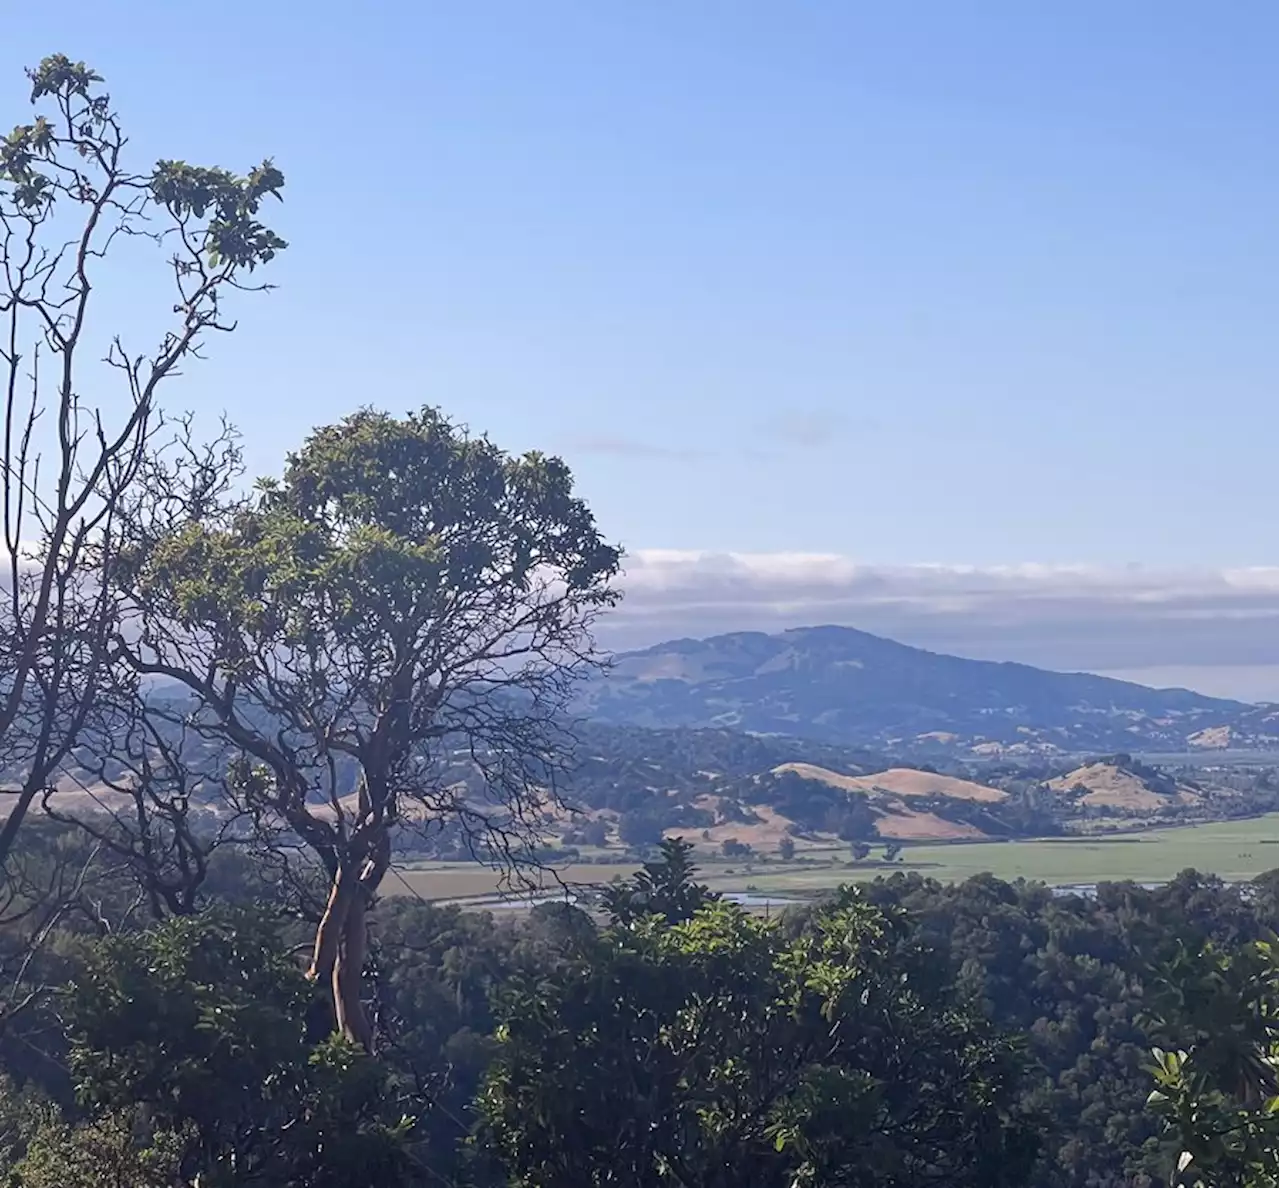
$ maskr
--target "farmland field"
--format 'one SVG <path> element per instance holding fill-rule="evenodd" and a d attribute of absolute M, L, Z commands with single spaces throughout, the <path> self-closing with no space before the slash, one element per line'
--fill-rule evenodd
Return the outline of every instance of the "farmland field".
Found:
<path fill-rule="evenodd" d="M 389 895 L 413 893 L 428 899 L 465 899 L 491 895 L 501 889 L 498 872 L 482 865 L 469 863 L 430 863 L 415 867 L 396 870 L 383 881 L 383 893 Z M 578 863 L 557 868 L 556 872 L 565 883 L 605 883 L 620 875 L 626 876 L 638 869 L 639 862 L 611 864 Z M 559 889 L 555 877 L 549 873 L 542 876 L 540 885 L 550 890 Z M 535 877 L 537 872 L 530 871 L 530 876 Z"/>
<path fill-rule="evenodd" d="M 1188 866 L 1232 880 L 1246 880 L 1277 866 L 1277 815 L 1120 835 L 991 843 L 905 846 L 901 860 L 891 865 L 873 861 L 852 864 L 839 852 L 804 863 L 722 861 L 702 861 L 700 877 L 717 890 L 811 894 L 848 882 L 907 869 L 944 881 L 957 881 L 987 871 L 1005 879 L 1038 879 L 1054 885 L 1085 884 L 1109 880 L 1164 881 Z M 476 864 L 436 863 L 399 871 L 383 884 L 386 894 L 413 893 L 432 900 L 483 898 L 499 889 L 498 873 Z M 577 863 L 559 871 L 565 882 L 600 883 L 635 870 L 636 864 Z M 542 884 L 554 890 L 555 879 L 546 875 Z"/>
<path fill-rule="evenodd" d="M 907 846 L 896 869 L 910 869 L 943 881 L 957 881 L 985 871 L 1004 879 L 1027 878 L 1058 885 L 1129 879 L 1141 882 L 1160 882 L 1189 867 L 1231 880 L 1246 880 L 1277 866 L 1277 828 L 1280 817 L 1273 813 L 1265 817 L 1167 829 L 1117 836 L 1072 838 L 961 845 Z M 869 878 L 885 872 L 885 866 L 863 870 L 849 866 L 827 870 L 802 870 L 752 875 L 752 882 L 762 890 L 812 890 L 850 879 Z"/>

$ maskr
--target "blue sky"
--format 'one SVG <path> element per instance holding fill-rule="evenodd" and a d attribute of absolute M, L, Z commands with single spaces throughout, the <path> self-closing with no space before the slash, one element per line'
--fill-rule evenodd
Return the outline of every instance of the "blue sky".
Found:
<path fill-rule="evenodd" d="M 214 8 L 167 3 L 60 4 L 56 21 L 29 5 L 7 12 L 0 52 L 0 99 L 17 120 L 26 97 L 20 68 L 57 49 L 87 60 L 106 75 L 139 154 L 243 167 L 271 153 L 289 180 L 276 223 L 290 243 L 269 298 L 241 303 L 242 327 L 183 380 L 178 403 L 228 415 L 245 430 L 252 468 L 270 472 L 307 429 L 368 402 L 394 409 L 437 403 L 510 449 L 545 448 L 567 457 L 606 531 L 629 548 L 741 554 L 827 553 L 875 564 L 1147 566 L 1168 573 L 1277 564 L 1275 6 L 1260 3 L 820 2 L 506 2 L 340 5 L 230 2 Z M 118 275 L 122 319 L 143 305 L 142 273 Z M 1274 665 L 1274 611 L 1262 636 Z"/>

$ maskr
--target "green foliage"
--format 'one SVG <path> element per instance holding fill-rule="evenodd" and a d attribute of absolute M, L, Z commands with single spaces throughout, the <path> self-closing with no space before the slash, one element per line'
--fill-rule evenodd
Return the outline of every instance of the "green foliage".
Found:
<path fill-rule="evenodd" d="M 284 641 L 304 643 L 323 630 L 363 640 L 368 632 L 385 632 L 392 621 L 423 630 L 444 620 L 442 601 L 455 595 L 493 593 L 504 607 L 515 605 L 535 586 L 539 569 L 555 573 L 570 591 L 592 605 L 609 605 L 613 598 L 601 582 L 616 573 L 619 554 L 600 539 L 586 505 L 572 496 L 570 474 L 561 460 L 533 453 L 510 459 L 484 438 L 469 439 L 434 408 L 399 419 L 367 410 L 313 434 L 302 451 L 290 456 L 283 481 L 264 483 L 261 507 L 223 547 L 242 543 L 254 551 L 236 572 L 247 617 L 258 601 L 269 602 Z M 322 625 L 303 617 L 318 610 L 330 616 Z"/>
<path fill-rule="evenodd" d="M 595 610 L 612 604 L 619 553 L 602 540 L 562 461 L 536 454 L 510 458 L 484 438 L 473 438 L 429 407 L 400 419 L 368 409 L 315 432 L 289 461 L 282 479 L 262 481 L 256 498 L 230 516 L 193 516 L 177 529 L 138 539 L 116 576 L 150 620 L 216 640 L 216 676 L 174 646 L 168 665 L 235 743 L 247 722 L 264 791 L 283 805 L 308 767 L 319 780 L 332 760 L 354 762 L 371 798 L 372 822 L 383 829 L 399 818 L 402 794 L 441 801 L 438 781 L 421 764 L 453 745 L 496 756 L 484 772 L 491 793 L 536 796 L 532 781 L 558 763 L 557 752 L 540 737 L 590 650 L 587 628 Z M 291 817 L 311 839 L 327 834 L 322 822 L 302 819 L 292 804 Z M 239 717 L 231 723 L 228 695 Z"/>
<path fill-rule="evenodd" d="M 235 812 L 252 818 L 262 834 L 286 827 L 317 855 L 329 879 L 329 904 L 317 928 L 311 976 L 332 988 L 336 1025 L 350 1038 L 371 1049 L 375 1034 L 359 988 L 367 953 L 366 912 L 392 859 L 393 836 L 403 825 L 430 819 L 461 848 L 505 861 L 538 853 L 547 808 L 559 804 L 559 778 L 569 759 L 563 719 L 575 680 L 594 664 L 591 626 L 597 613 L 615 603 L 619 552 L 603 540 L 563 461 L 535 453 L 513 457 L 426 407 L 400 418 L 366 409 L 311 434 L 277 480 L 263 480 L 252 498 L 216 508 L 172 498 L 132 540 L 114 574 L 122 597 L 138 606 L 148 648 L 129 657 L 136 672 L 176 680 L 195 700 L 201 733 L 237 751 L 224 791 Z M 464 756 L 466 796 L 445 774 L 455 755 Z"/>
<path fill-rule="evenodd" d="M 122 1107 L 141 1100 L 201 1126 L 235 1129 L 244 1123 L 235 1107 L 254 1112 L 258 1103 L 251 1099 L 225 1100 L 225 1086 L 261 1084 L 266 1090 L 300 1059 L 304 1039 L 302 1022 L 311 991 L 297 967 L 281 952 L 269 925 L 255 914 L 225 910 L 206 916 L 173 919 L 155 930 L 111 938 L 90 948 L 83 970 L 65 992 L 64 1013 L 72 1040 L 70 1063 L 81 1100 L 93 1107 Z"/>
<path fill-rule="evenodd" d="M 606 931 L 591 958 L 569 964 L 557 977 L 516 981 L 501 995 L 500 1051 L 481 1098 L 485 1138 L 505 1165 L 513 1183 L 530 1188 L 563 1184 L 781 1186 L 861 1182 L 908 1184 L 933 1175 L 952 1186 L 1025 1184 L 1034 1144 L 1013 1111 L 1019 1066 L 1013 1049 L 942 985 L 893 951 L 904 926 L 849 894 L 795 939 L 725 903 L 707 904 L 677 924 L 655 913 Z"/>
<path fill-rule="evenodd" d="M 979 1000 L 985 1015 L 1012 1033 L 1026 1035 L 1032 1068 L 1023 1089 L 1023 1104 L 1040 1118 L 1044 1152 L 1034 1180 L 1037 1188 L 1124 1188 L 1165 1183 L 1176 1157 L 1161 1138 L 1161 1121 L 1146 1104 L 1151 1090 L 1150 1051 L 1156 1044 L 1174 1050 L 1189 1039 L 1185 1030 L 1164 1031 L 1150 1019 L 1153 989 L 1149 970 L 1171 958 L 1180 944 L 1193 951 L 1207 941 L 1232 952 L 1263 937 L 1275 922 L 1275 875 L 1245 886 L 1229 886 L 1214 878 L 1184 872 L 1166 886 L 1151 890 L 1127 883 L 1102 883 L 1093 897 L 1057 896 L 1042 885 L 1004 882 L 988 875 L 946 886 L 915 875 L 899 875 L 864 885 L 864 894 L 880 905 L 903 908 L 911 915 L 914 942 L 935 954 L 934 963 L 954 969 L 961 987 Z"/>
<path fill-rule="evenodd" d="M 336 1037 L 314 1046 L 306 1038 L 306 1016 L 313 992 L 268 923 L 256 912 L 221 910 L 202 916 L 174 919 L 146 932 L 112 938 L 90 947 L 82 973 L 65 992 L 63 1007 L 78 1098 L 90 1115 L 83 1127 L 54 1127 L 28 1156 L 75 1166 L 85 1151 L 117 1140 L 132 1110 L 143 1109 L 167 1156 L 177 1142 L 184 1174 L 202 1173 L 204 1183 L 310 1184 L 354 1188 L 375 1172 L 380 1183 L 408 1183 L 404 1141 L 412 1122 L 396 1113 L 385 1072 L 368 1056 Z"/>
<path fill-rule="evenodd" d="M 1192 952 L 1184 948 L 1159 971 L 1154 1012 L 1159 1028 L 1187 1046 L 1175 1050 L 1153 1049 L 1155 1087 L 1148 1101 L 1177 1145 L 1177 1156 L 1171 1183 L 1188 1188 L 1216 1188 L 1220 1185 L 1266 1188 L 1277 1183 L 1277 1133 L 1280 1123 L 1277 1106 L 1277 1015 L 1277 950 L 1274 936 L 1227 952 L 1208 942 Z"/>
<path fill-rule="evenodd" d="M 97 204 L 109 190 L 121 190 L 116 202 L 132 202 L 131 191 L 142 189 L 168 212 L 195 259 L 183 262 L 179 268 L 188 274 L 198 269 L 200 259 L 210 269 L 254 271 L 288 245 L 256 218 L 264 196 L 280 197 L 285 177 L 269 159 L 242 178 L 224 169 L 192 166 L 180 161 L 159 160 L 149 178 L 137 178 L 119 173 L 118 152 L 124 141 L 116 133 L 109 97 L 97 87 L 104 79 L 82 62 L 72 62 L 67 56 L 55 53 L 27 72 L 31 85 L 31 103 L 51 99 L 57 111 L 53 116 L 38 114 L 30 124 L 20 125 L 0 142 L 0 181 L 9 183 L 14 207 L 32 217 L 48 212 L 59 198 Z M 58 158 L 67 149 L 104 172 L 96 188 L 86 175 Z"/>
<path fill-rule="evenodd" d="M 78 1127 L 57 1120 L 40 1127 L 31 1140 L 24 1157 L 13 1170 L 12 1188 L 174 1188 L 183 1183 L 181 1172 L 186 1136 L 169 1131 L 148 1128 L 137 1109 L 106 1113 Z"/>
<path fill-rule="evenodd" d="M 1275 878 L 1236 888 L 1188 872 L 1156 891 L 1115 883 L 1088 899 L 986 877 L 949 887 L 909 874 L 878 880 L 826 906 L 790 910 L 771 926 L 706 896 L 685 846 L 674 843 L 640 875 L 613 888 L 616 919 L 603 929 L 568 903 L 491 915 L 394 898 L 373 909 L 375 952 L 365 991 L 377 1002 L 386 1041 L 376 1062 L 341 1041 L 316 1042 L 310 991 L 268 915 L 228 910 L 86 945 L 77 918 L 59 923 L 53 972 L 72 985 L 51 1011 L 34 1010 L 0 1036 L 0 1173 L 21 1186 L 183 1184 L 346 1185 L 449 1182 L 474 1188 L 553 1183 L 756 1185 L 819 1183 L 932 1183 L 911 1168 L 939 1143 L 948 1147 L 943 1184 L 997 1183 L 1026 1171 L 1028 1127 L 1042 1148 L 1025 1182 L 1039 1188 L 1153 1188 L 1167 1182 L 1183 1149 L 1210 1187 L 1267 1184 L 1264 1072 L 1274 1030 L 1274 956 L 1263 946 L 1276 915 Z M 1178 1058 L 1166 1105 L 1149 1104 L 1153 1046 Z M 1198 1149 L 1180 1138 L 1178 1110 L 1221 1149 Z M 62 1095 L 56 1060 L 76 1068 L 83 1106 Z M 104 916 L 119 921 L 131 898 L 102 886 Z M 56 850 L 37 830 L 28 839 L 40 864 Z M 1026 1037 L 1021 1054 L 1000 1033 Z"/>
<path fill-rule="evenodd" d="M 184 162 L 163 160 L 158 163 L 150 183 L 151 194 L 183 226 L 191 218 L 199 220 L 211 215 L 201 231 L 203 254 L 212 268 L 229 264 L 251 270 L 268 261 L 287 246 L 281 238 L 256 219 L 263 197 L 268 195 L 279 198 L 284 182 L 283 175 L 268 158 L 243 179 L 224 169 L 192 166 Z"/>
<path fill-rule="evenodd" d="M 694 880 L 695 867 L 692 861 L 693 846 L 681 837 L 661 841 L 658 857 L 628 879 L 616 881 L 603 891 L 603 905 L 614 925 L 628 927 L 653 916 L 671 925 L 689 920 L 702 908 L 719 900 L 719 896 Z"/>
<path fill-rule="evenodd" d="M 660 844 L 663 838 L 664 822 L 660 814 L 653 811 L 626 812 L 618 820 L 618 837 L 620 842 L 629 848 L 642 851 L 649 847 Z"/>

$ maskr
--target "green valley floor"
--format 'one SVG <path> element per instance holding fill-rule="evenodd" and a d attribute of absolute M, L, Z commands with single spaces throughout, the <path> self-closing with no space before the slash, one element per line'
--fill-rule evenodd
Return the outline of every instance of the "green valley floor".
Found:
<path fill-rule="evenodd" d="M 915 871 L 944 882 L 959 881 L 986 871 L 1006 880 L 1022 878 L 1064 886 L 1128 879 L 1145 883 L 1163 882 L 1189 867 L 1237 882 L 1278 867 L 1277 831 L 1280 815 L 1272 814 L 1261 817 L 1108 836 L 965 844 L 907 845 L 893 864 L 871 859 L 854 863 L 845 850 L 809 850 L 807 861 L 700 860 L 700 876 L 716 890 L 806 896 L 846 883 L 898 871 Z M 398 871 L 383 884 L 386 894 L 414 894 L 434 901 L 486 898 L 500 890 L 499 873 L 475 864 L 433 863 Z M 563 867 L 558 876 L 567 883 L 602 883 L 637 869 L 635 863 L 584 862 Z M 554 875 L 543 875 L 541 882 L 548 889 L 558 889 Z"/>

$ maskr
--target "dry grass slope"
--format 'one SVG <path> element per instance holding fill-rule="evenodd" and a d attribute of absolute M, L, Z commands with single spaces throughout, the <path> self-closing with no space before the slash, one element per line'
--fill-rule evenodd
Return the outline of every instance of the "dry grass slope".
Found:
<path fill-rule="evenodd" d="M 808 779 L 822 782 L 849 792 L 866 794 L 885 793 L 902 797 L 938 796 L 989 803 L 997 803 L 1007 799 L 1007 794 L 1001 790 L 971 781 L 908 768 L 892 768 L 882 772 L 862 777 L 845 776 L 814 765 L 799 763 L 788 763 L 774 769 L 775 774 L 789 771 Z"/>
<path fill-rule="evenodd" d="M 947 820 L 933 813 L 916 811 L 903 807 L 898 811 L 888 812 L 875 823 L 878 836 L 891 840 L 931 841 L 980 839 L 988 836 L 976 827 L 965 823 Z"/>
<path fill-rule="evenodd" d="M 1048 786 L 1055 791 L 1067 794 L 1079 786 L 1088 789 L 1080 803 L 1143 812 L 1156 811 L 1175 803 L 1194 803 L 1201 799 L 1192 789 L 1180 785 L 1173 794 L 1154 790 L 1139 776 L 1113 764 L 1099 762 L 1085 765 L 1049 782 Z"/>

